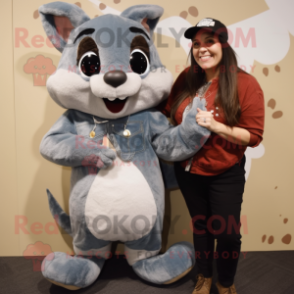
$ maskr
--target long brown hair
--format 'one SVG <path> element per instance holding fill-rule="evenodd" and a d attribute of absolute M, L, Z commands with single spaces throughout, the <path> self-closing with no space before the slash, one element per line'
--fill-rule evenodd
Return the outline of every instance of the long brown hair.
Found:
<path fill-rule="evenodd" d="M 222 46 L 222 59 L 218 65 L 220 70 L 219 71 L 218 91 L 215 99 L 214 104 L 222 108 L 226 120 L 229 126 L 234 126 L 239 122 L 241 111 L 238 97 L 237 80 L 237 73 L 241 71 L 247 73 L 237 66 L 236 53 L 228 43 L 224 43 Z M 205 83 L 205 72 L 196 62 L 193 55 L 193 45 L 189 53 L 191 65 L 185 77 L 184 85 L 182 85 L 182 90 L 176 97 L 171 107 L 171 119 L 174 124 L 175 122 L 175 113 L 180 104 L 188 97 L 195 97 L 197 92 Z"/>

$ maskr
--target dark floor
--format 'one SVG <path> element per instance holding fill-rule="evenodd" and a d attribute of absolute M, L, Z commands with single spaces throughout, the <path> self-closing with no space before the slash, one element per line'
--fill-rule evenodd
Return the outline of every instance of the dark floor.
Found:
<path fill-rule="evenodd" d="M 196 267 L 185 277 L 179 281 L 169 286 L 156 286 L 147 283 L 138 278 L 127 263 L 122 255 L 120 258 L 115 257 L 107 261 L 97 281 L 91 286 L 82 290 L 72 292 L 51 284 L 50 282 L 44 279 L 40 271 L 40 261 L 35 259 L 31 260 L 20 257 L 4 257 L 0 258 L 0 294 L 34 294 L 36 293 L 49 294 L 69 293 L 81 294 L 121 294 L 138 293 L 143 294 L 184 293 L 191 294 L 194 288 L 197 271 Z M 248 252 L 246 256 L 242 255 L 239 260 L 237 274 L 235 278 L 235 283 L 238 294 L 294 294 L 294 251 L 276 251 L 274 252 Z M 212 285 L 211 293 L 218 294 L 215 285 Z M 215 273 L 213 282 L 215 283 L 217 278 Z"/>

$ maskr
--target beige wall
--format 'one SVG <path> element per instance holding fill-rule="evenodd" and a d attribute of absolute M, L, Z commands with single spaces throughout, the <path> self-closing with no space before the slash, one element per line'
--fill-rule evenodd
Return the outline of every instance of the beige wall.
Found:
<path fill-rule="evenodd" d="M 49 244 L 53 251 L 72 251 L 71 238 L 54 227 L 48 207 L 45 189 L 49 188 L 63 208 L 68 212 L 69 183 L 70 169 L 52 164 L 41 157 L 39 153 L 39 145 L 43 136 L 64 111 L 53 102 L 41 80 L 31 73 L 26 73 L 24 67 L 29 59 L 41 55 L 52 60 L 53 64 L 57 67 L 61 53 L 42 42 L 35 42 L 39 38 L 47 39 L 36 11 L 39 6 L 50 1 L 38 0 L 6 0 L 1 6 L 0 14 L 2 43 L 1 48 L 2 57 L 1 84 L 2 95 L 0 111 L 1 144 L 0 148 L 1 160 L 1 182 L 0 189 L 2 204 L 0 208 L 0 229 L 1 235 L 0 256 L 23 255 L 30 244 Z M 264 90 L 266 107 L 265 132 L 262 147 L 265 151 L 263 155 L 256 156 L 248 154 L 251 165 L 246 187 L 242 209 L 243 223 L 241 230 L 243 238 L 242 251 L 294 250 L 294 241 L 289 239 L 294 230 L 293 210 L 294 202 L 293 196 L 294 192 L 292 166 L 294 156 L 292 150 L 294 124 L 292 117 L 294 91 L 292 85 L 292 69 L 294 58 L 294 37 L 289 33 L 290 45 L 280 43 L 281 49 L 286 46 L 290 48 L 279 61 L 263 63 L 257 58 L 253 60 L 254 71 L 252 73 L 258 80 Z M 113 0 L 104 0 L 105 4 L 114 9 L 121 11 L 132 5 L 147 3 L 161 5 L 166 10 L 161 20 L 174 16 L 180 16 L 193 25 L 203 17 L 210 16 L 221 20 L 228 26 L 257 17 L 270 9 L 264 0 L 237 1 L 233 0 L 215 0 L 199 1 L 189 0 L 172 2 L 167 0 L 147 1 L 124 0 L 115 5 Z M 175 242 L 182 240 L 192 241 L 192 234 L 189 228 L 189 216 L 182 197 L 179 191 L 173 191 L 166 196 L 166 220 L 164 232 L 164 249 Z M 159 53 L 163 62 L 176 78 L 179 69 L 186 64 L 187 55 L 182 47 L 175 47 L 175 40 L 169 37 L 163 36 L 161 41 L 168 44 L 168 48 L 159 48 Z M 87 0 L 78 2 L 90 17 L 104 14 L 93 3 Z M 28 34 L 26 47 L 23 42 L 18 43 L 20 31 Z M 27 222 L 22 229 L 16 224 Z M 259 47 L 261 40 L 257 39 Z M 65 1 L 71 3 L 76 1 Z"/>
<path fill-rule="evenodd" d="M 18 212 L 19 205 L 18 201 L 17 184 L 17 163 L 16 140 L 16 125 L 15 106 L 14 83 L 13 48 L 12 8 L 12 0 L 9 0 L 2 4 L 2 8 L 0 11 L 0 18 L 3 40 L 1 43 L 2 69 L 0 75 L 2 98 L 0 101 L 0 110 L 1 124 L 0 124 L 2 140 L 0 145 L 1 163 L 0 169 L 1 179 L 0 189 L 2 204 L 0 207 L 1 229 L 1 255 L 20 255 L 19 236 L 14 233 L 14 217 Z"/>

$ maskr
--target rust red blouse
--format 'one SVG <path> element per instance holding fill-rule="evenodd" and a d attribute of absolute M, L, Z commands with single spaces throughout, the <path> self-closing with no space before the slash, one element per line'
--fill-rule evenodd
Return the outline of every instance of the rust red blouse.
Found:
<path fill-rule="evenodd" d="M 250 140 L 248 146 L 255 147 L 259 145 L 263 138 L 262 138 L 264 127 L 264 98 L 262 89 L 255 78 L 251 75 L 239 71 L 238 76 L 238 89 L 239 101 L 241 108 L 241 116 L 237 127 L 247 129 L 250 133 Z M 193 158 L 190 172 L 196 174 L 210 176 L 220 174 L 238 162 L 242 157 L 247 147 L 240 144 L 235 144 L 228 141 L 215 133 L 212 132 L 206 142 Z M 207 103 L 207 111 L 213 111 L 214 119 L 219 122 L 227 124 L 223 114 L 222 110 L 214 106 L 214 101 L 218 88 L 218 78 L 214 78 L 205 95 Z M 183 87 L 185 76 L 188 70 L 186 68 L 179 76 L 174 84 L 165 106 L 162 112 L 169 117 L 172 103 L 175 98 Z M 183 112 L 190 101 L 190 97 L 187 97 L 178 108 L 175 114 L 175 120 L 177 124 L 181 124 Z M 187 166 L 188 160 L 182 163 L 183 167 Z"/>

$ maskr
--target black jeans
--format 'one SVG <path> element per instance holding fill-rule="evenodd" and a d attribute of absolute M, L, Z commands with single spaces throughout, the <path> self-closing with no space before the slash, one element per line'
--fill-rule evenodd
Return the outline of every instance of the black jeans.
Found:
<path fill-rule="evenodd" d="M 212 277 L 212 269 L 213 259 L 216 259 L 219 283 L 226 287 L 230 287 L 234 282 L 234 278 L 237 268 L 241 245 L 240 222 L 240 214 L 245 182 L 245 170 L 244 168 L 246 159 L 244 155 L 241 161 L 221 174 L 214 176 L 203 176 L 186 172 L 179 162 L 175 163 L 175 171 L 178 183 L 185 200 L 191 216 L 193 225 L 193 234 L 196 262 L 199 272 L 206 277 Z M 216 252 L 214 252 L 214 239 L 217 239 L 217 245 Z"/>

